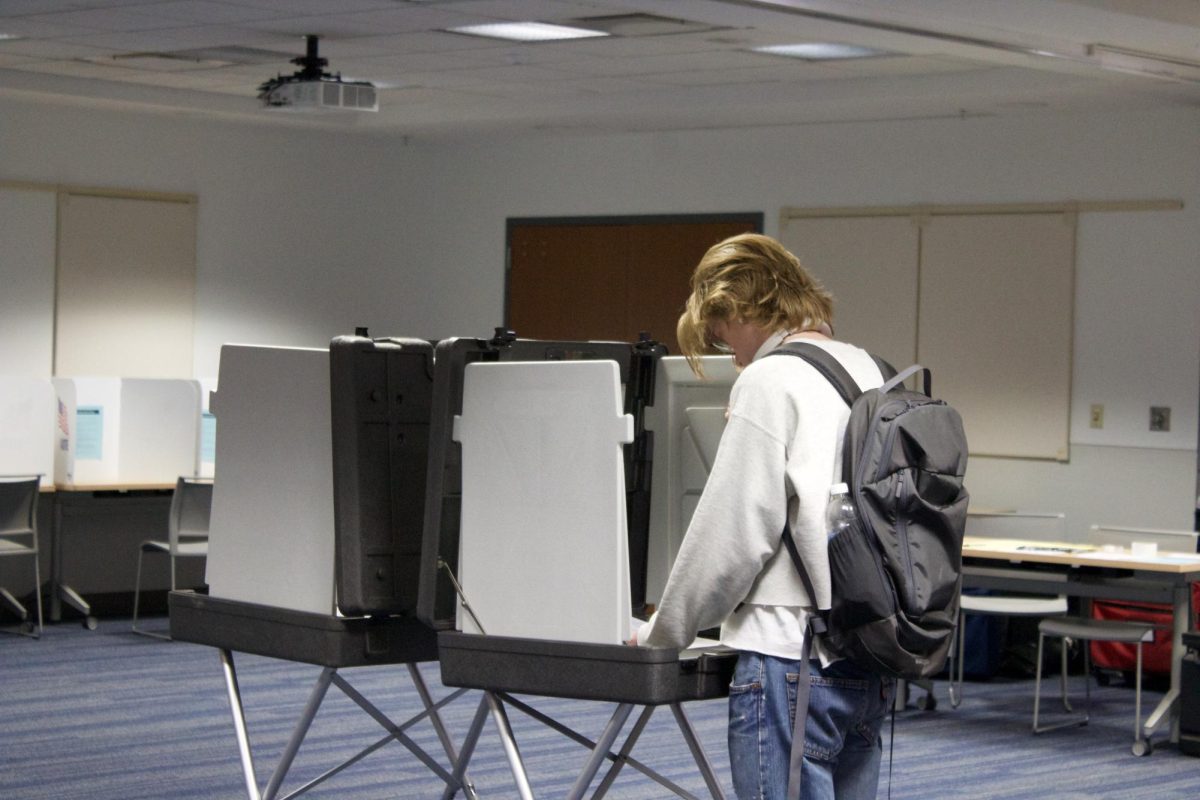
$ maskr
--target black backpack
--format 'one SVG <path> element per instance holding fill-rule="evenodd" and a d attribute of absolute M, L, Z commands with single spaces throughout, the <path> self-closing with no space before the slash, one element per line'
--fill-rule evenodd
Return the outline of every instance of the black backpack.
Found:
<path fill-rule="evenodd" d="M 851 408 L 843 450 L 843 476 L 856 511 L 857 524 L 832 539 L 829 546 L 832 608 L 810 616 L 810 632 L 823 635 L 823 643 L 836 654 L 881 675 L 910 680 L 926 678 L 940 671 L 946 660 L 959 611 L 962 541 L 969 495 L 963 484 L 968 446 L 959 414 L 943 401 L 932 399 L 930 370 L 914 365 L 898 375 L 886 362 L 876 358 L 886 381 L 880 388 L 862 391 L 840 362 L 823 349 L 810 343 L 788 343 L 769 354 L 800 356 L 825 376 Z M 800 680 L 793 740 L 792 764 L 797 790 L 807 708 L 808 680 Z M 812 598 L 814 589 L 787 529 L 782 538 Z M 902 382 L 916 372 L 923 375 L 924 393 L 907 390 Z M 812 635 L 807 636 L 802 667 L 806 673 Z"/>

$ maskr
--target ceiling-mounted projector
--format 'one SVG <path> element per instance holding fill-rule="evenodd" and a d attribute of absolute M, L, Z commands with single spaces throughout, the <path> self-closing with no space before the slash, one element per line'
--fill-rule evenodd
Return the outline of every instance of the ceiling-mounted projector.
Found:
<path fill-rule="evenodd" d="M 258 98 L 269 108 L 296 111 L 331 111 L 335 110 L 378 111 L 377 91 L 374 85 L 367 81 L 343 80 L 340 74 L 331 74 L 323 71 L 328 61 L 318 55 L 318 36 L 308 34 L 306 38 L 306 55 L 292 59 L 291 63 L 297 64 L 301 69 L 289 76 L 280 75 L 265 82 L 259 88 Z"/>

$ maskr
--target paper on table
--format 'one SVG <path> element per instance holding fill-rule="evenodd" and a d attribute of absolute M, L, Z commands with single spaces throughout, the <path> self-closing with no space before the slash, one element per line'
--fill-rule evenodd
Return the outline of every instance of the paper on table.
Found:
<path fill-rule="evenodd" d="M 1161 552 L 1151 557 L 1136 556 L 1125 550 L 1117 551 L 1092 551 L 1087 553 L 1088 559 L 1097 559 L 1119 561 L 1139 561 L 1151 563 L 1195 563 L 1200 562 L 1200 554 L 1174 553 L 1167 553 Z"/>

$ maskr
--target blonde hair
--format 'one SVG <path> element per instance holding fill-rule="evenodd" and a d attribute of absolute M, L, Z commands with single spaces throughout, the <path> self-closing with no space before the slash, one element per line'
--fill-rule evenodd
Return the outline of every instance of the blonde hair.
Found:
<path fill-rule="evenodd" d="M 701 259 L 691 276 L 691 292 L 677 326 L 677 338 L 682 352 L 697 375 L 703 375 L 698 357 L 716 352 L 709 339 L 709 327 L 713 322 L 739 320 L 751 323 L 770 331 L 816 329 L 823 324 L 832 329 L 833 311 L 833 296 L 803 267 L 798 259 L 773 238 L 759 234 L 741 234 L 724 240 L 710 248 Z"/>

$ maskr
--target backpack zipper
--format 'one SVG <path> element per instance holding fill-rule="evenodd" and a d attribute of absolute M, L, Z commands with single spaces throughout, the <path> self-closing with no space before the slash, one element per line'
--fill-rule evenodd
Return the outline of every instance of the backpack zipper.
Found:
<path fill-rule="evenodd" d="M 896 530 L 900 545 L 900 552 L 902 556 L 903 566 L 908 579 L 907 584 L 910 591 L 905 593 L 910 595 L 915 583 L 913 579 L 912 559 L 907 534 L 907 516 L 903 512 L 907 505 L 910 494 L 907 490 L 909 484 L 907 471 L 901 471 L 899 477 L 896 491 L 897 499 L 897 509 Z M 906 598 L 911 608 L 915 608 L 917 604 L 915 597 L 910 596 Z"/>
<path fill-rule="evenodd" d="M 898 512 L 896 522 L 897 537 L 900 544 L 900 566 L 907 578 L 907 583 L 910 588 L 913 584 L 912 564 L 907 537 L 906 522 Z M 884 477 L 897 434 L 898 425 L 892 425 L 885 440 L 882 452 L 889 460 L 882 460 L 877 468 L 876 481 Z M 910 401 L 889 399 L 878 406 L 870 427 L 875 428 L 885 416 L 894 402 L 898 402 L 902 408 L 893 418 L 914 406 Z M 897 501 L 906 499 L 905 486 L 905 473 L 901 471 L 896 489 Z M 855 477 L 855 486 L 861 486 L 866 464 L 860 459 Z M 863 519 L 855 494 L 856 513 Z M 911 605 L 916 605 L 912 597 L 905 597 Z M 882 570 L 882 565 L 877 559 L 877 563 Z M 875 536 L 877 550 L 879 545 Z M 894 613 L 899 610 L 893 606 Z"/>

